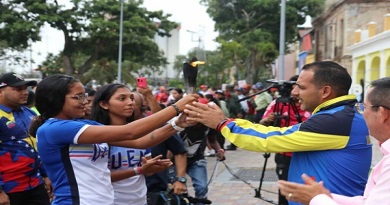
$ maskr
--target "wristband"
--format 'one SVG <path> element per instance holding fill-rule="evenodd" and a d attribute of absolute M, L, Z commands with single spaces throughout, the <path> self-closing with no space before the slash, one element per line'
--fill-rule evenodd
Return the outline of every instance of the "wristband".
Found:
<path fill-rule="evenodd" d="M 179 132 L 186 130 L 185 129 L 185 128 L 180 127 L 176 125 L 175 120 L 177 119 L 173 119 L 173 121 L 172 119 L 170 123 L 172 127 L 172 128 Z"/>
<path fill-rule="evenodd" d="M 136 167 L 133 169 L 136 175 L 141 175 L 142 173 L 141 172 L 141 168 L 140 167 Z"/>
<path fill-rule="evenodd" d="M 222 127 L 230 121 L 229 119 L 224 119 L 222 120 L 218 123 L 218 124 L 216 128 L 217 131 L 221 132 Z"/>
<path fill-rule="evenodd" d="M 176 116 L 178 116 L 181 112 L 179 108 L 178 109 L 177 105 L 173 104 L 169 106 L 172 106 L 176 111 Z"/>

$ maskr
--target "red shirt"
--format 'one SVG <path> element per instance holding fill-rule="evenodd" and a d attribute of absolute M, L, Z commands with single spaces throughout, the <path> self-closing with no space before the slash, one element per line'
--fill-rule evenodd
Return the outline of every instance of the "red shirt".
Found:
<path fill-rule="evenodd" d="M 286 123 L 285 119 L 282 119 L 281 122 L 280 127 L 284 127 L 294 125 L 299 123 L 292 108 L 290 108 L 290 113 L 289 110 L 289 106 L 287 105 L 283 105 L 283 103 L 279 103 L 278 106 L 279 106 L 278 110 L 281 110 L 281 114 L 286 116 L 289 115 L 290 122 L 289 125 L 286 125 Z M 307 120 L 311 115 L 311 113 L 300 108 L 300 104 L 297 103 L 296 106 L 302 122 Z M 272 113 L 274 112 L 276 105 L 276 100 L 273 100 L 268 106 L 262 118 L 266 118 L 267 117 Z M 287 156 L 292 156 L 292 153 L 290 152 L 288 153 L 283 153 Z"/>

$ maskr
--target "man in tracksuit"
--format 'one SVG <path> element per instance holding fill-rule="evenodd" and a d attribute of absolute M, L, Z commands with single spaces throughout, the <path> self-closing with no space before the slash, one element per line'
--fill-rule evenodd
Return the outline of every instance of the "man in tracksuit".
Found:
<path fill-rule="evenodd" d="M 293 152 L 288 178 L 291 182 L 304 183 L 300 176 L 305 173 L 317 181 L 323 181 L 325 186 L 333 193 L 349 196 L 362 195 L 367 181 L 372 155 L 372 146 L 370 141 L 367 127 L 363 117 L 354 107 L 357 102 L 355 95 L 347 95 L 352 81 L 346 69 L 334 62 L 325 61 L 308 64 L 304 66 L 294 87 L 291 94 L 298 99 L 302 109 L 311 112 L 312 116 L 306 121 L 289 127 L 282 128 L 255 124 L 243 119 L 227 119 L 216 106 L 205 106 L 198 103 L 186 106 L 187 120 L 199 122 L 221 131 L 224 137 L 239 147 L 248 150 L 262 152 Z M 289 204 L 297 204 L 290 201 Z M 292 195 L 286 198 L 291 199 Z"/>

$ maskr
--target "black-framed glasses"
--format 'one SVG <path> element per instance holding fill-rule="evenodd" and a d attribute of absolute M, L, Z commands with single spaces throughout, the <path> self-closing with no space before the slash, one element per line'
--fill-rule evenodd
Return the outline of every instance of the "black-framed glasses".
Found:
<path fill-rule="evenodd" d="M 382 107 L 388 110 L 390 110 L 390 108 L 384 105 L 365 105 L 362 103 L 357 103 L 355 104 L 355 108 L 359 113 L 363 114 L 365 109 L 368 107 L 373 108 L 373 107 L 376 108 Z"/>
<path fill-rule="evenodd" d="M 69 96 L 65 96 L 73 99 L 77 99 L 80 104 L 81 102 L 81 104 L 85 102 L 86 100 L 87 102 L 88 97 L 88 93 L 83 93 L 85 94 L 80 94 Z"/>

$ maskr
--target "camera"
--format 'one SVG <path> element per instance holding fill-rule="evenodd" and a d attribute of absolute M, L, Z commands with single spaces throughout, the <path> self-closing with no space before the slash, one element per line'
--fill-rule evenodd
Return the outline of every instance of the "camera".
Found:
<path fill-rule="evenodd" d="M 269 87 L 272 88 L 277 88 L 280 96 L 283 97 L 289 98 L 291 96 L 291 92 L 293 89 L 293 85 L 297 84 L 296 83 L 296 81 L 287 81 L 283 80 L 279 81 L 271 79 L 272 80 L 269 80 L 265 81 L 273 84 Z"/>

